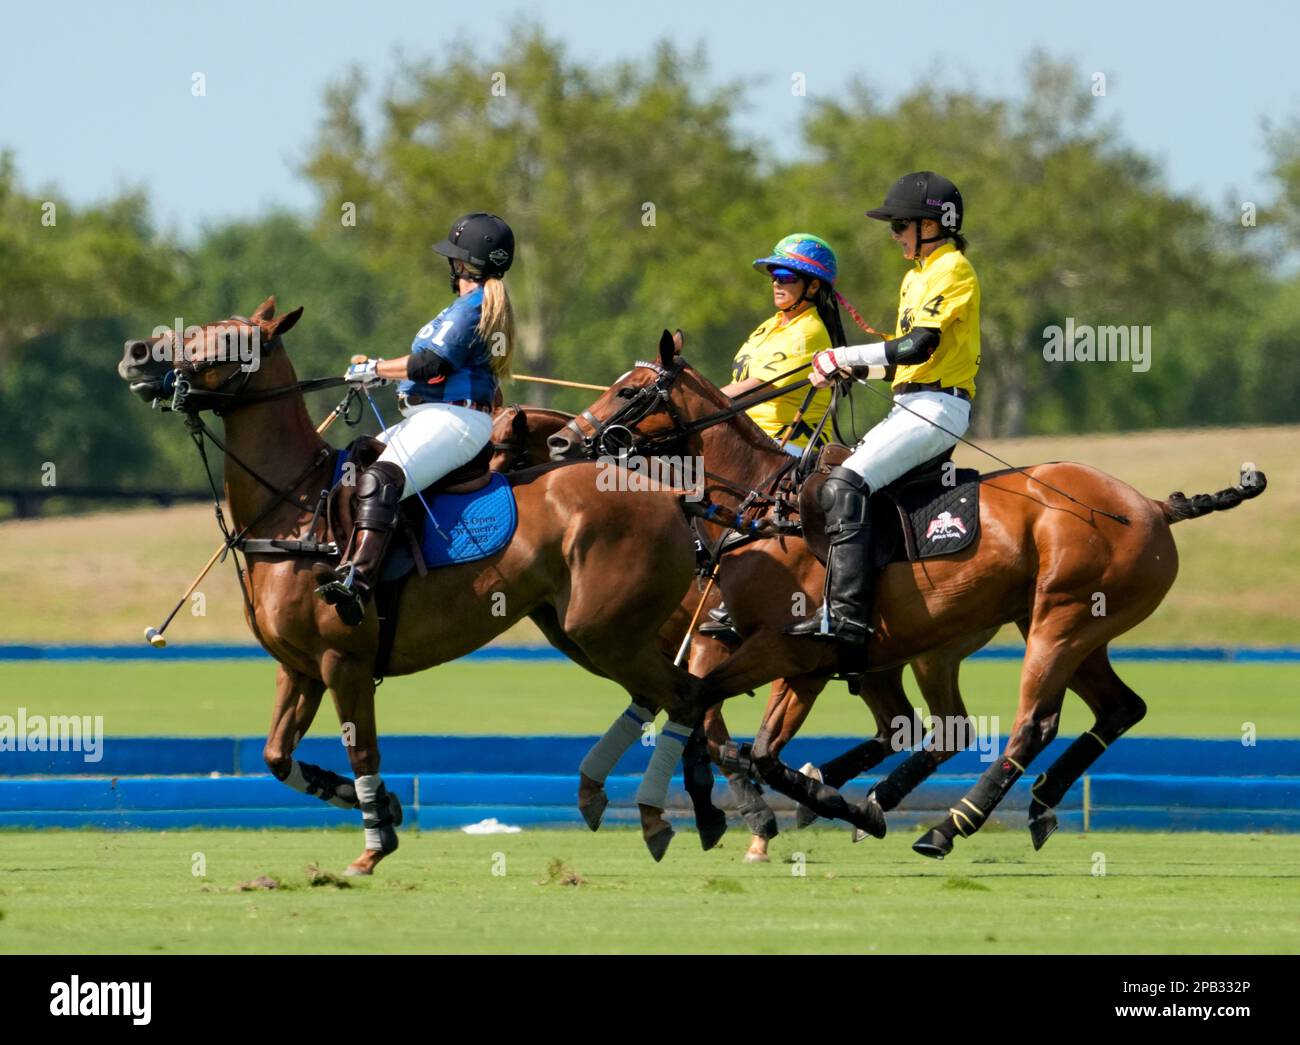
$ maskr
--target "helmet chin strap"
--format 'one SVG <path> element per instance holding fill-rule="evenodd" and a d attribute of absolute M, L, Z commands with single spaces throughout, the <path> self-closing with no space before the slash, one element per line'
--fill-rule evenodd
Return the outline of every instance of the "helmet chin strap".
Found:
<path fill-rule="evenodd" d="M 777 310 L 790 319 L 790 314 L 799 309 L 805 302 L 810 303 L 815 305 L 815 298 L 808 295 L 808 286 L 812 280 L 801 278 L 800 282 L 802 288 L 801 295 L 792 305 L 787 308 L 780 308 Z"/>
<path fill-rule="evenodd" d="M 458 271 L 456 265 L 456 259 L 448 259 L 450 274 L 450 288 L 453 294 L 459 294 L 459 280 L 463 279 L 472 282 L 483 284 L 487 277 L 474 275 L 467 271 Z"/>

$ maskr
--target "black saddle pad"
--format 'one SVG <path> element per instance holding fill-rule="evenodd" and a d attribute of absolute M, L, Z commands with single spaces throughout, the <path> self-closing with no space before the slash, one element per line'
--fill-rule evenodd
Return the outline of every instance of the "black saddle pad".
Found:
<path fill-rule="evenodd" d="M 873 517 L 877 535 L 877 557 L 880 565 L 896 561 L 915 561 L 955 553 L 969 546 L 978 537 L 980 473 L 973 469 L 956 469 L 952 474 L 954 485 L 945 485 L 939 475 L 888 486 L 873 496 Z"/>

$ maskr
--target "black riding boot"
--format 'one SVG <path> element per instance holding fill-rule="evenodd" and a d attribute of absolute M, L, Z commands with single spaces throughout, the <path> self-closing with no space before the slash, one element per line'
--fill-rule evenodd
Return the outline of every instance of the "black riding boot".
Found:
<path fill-rule="evenodd" d="M 400 466 L 389 462 L 377 462 L 363 472 L 358 482 L 356 516 L 350 545 L 352 549 L 350 560 L 339 564 L 336 569 L 319 571 L 316 579 L 322 583 L 315 591 L 324 601 L 334 606 L 345 624 L 356 626 L 365 618 L 366 606 L 398 518 L 405 477 Z"/>
<path fill-rule="evenodd" d="M 825 531 L 830 541 L 828 556 L 824 605 L 808 617 L 785 628 L 787 634 L 859 645 L 865 643 L 872 630 L 868 625 L 874 576 L 871 559 L 871 541 L 868 485 L 859 475 L 843 467 L 835 467 L 818 492 L 818 499 L 826 514 Z"/>

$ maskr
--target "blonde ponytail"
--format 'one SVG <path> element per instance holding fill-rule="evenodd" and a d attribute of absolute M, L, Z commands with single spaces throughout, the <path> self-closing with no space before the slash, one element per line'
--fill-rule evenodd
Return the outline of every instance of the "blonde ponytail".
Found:
<path fill-rule="evenodd" d="M 487 345 L 491 354 L 491 368 L 499 381 L 509 377 L 515 338 L 515 324 L 513 310 L 506 286 L 500 278 L 490 277 L 483 282 L 483 300 L 477 332 Z M 497 347 L 504 341 L 504 353 Z"/>

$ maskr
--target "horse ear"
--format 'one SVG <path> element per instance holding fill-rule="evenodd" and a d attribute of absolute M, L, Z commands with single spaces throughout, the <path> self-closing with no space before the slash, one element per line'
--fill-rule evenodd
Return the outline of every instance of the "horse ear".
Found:
<path fill-rule="evenodd" d="M 679 328 L 673 332 L 673 340 L 676 350 L 680 354 L 684 345 L 684 335 L 681 329 Z"/>
<path fill-rule="evenodd" d="M 304 310 L 303 306 L 299 307 L 291 311 L 265 323 L 267 340 L 271 340 L 282 335 L 294 326 L 300 318 Z"/>
<path fill-rule="evenodd" d="M 259 322 L 268 320 L 275 315 L 275 296 L 273 295 L 265 300 L 252 314 L 250 318 L 255 322 Z"/>
<path fill-rule="evenodd" d="M 521 440 L 527 439 L 528 431 L 528 418 L 523 410 L 515 406 L 511 424 L 512 434 L 514 438 Z"/>
<path fill-rule="evenodd" d="M 670 366 L 677 351 L 677 346 L 671 333 L 666 329 L 662 332 L 659 348 L 660 361 L 665 366 Z"/>

